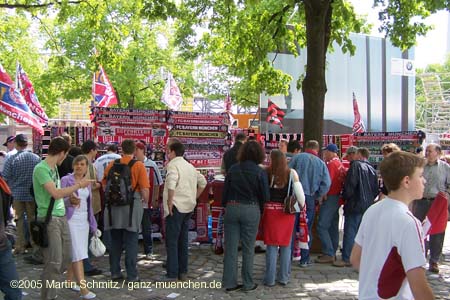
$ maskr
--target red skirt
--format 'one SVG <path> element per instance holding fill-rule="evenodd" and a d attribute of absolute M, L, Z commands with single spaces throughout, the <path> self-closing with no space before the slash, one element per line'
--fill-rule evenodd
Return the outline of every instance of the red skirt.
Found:
<path fill-rule="evenodd" d="M 293 233 L 293 230 L 295 222 L 295 214 L 287 214 L 283 212 L 283 204 L 278 202 L 267 202 L 264 207 L 263 220 L 263 230 L 264 242 L 266 245 L 281 246 L 286 246 L 290 245 Z"/>

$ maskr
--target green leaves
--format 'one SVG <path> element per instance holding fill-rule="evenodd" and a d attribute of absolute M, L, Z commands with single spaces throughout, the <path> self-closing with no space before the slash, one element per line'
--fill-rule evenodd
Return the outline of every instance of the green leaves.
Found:
<path fill-rule="evenodd" d="M 398 0 L 392 0 L 388 1 L 384 0 L 374 0 L 374 7 L 380 7 L 383 9 L 379 14 L 379 18 L 382 23 L 380 27 L 380 32 L 385 32 L 386 36 L 389 36 L 393 44 L 403 50 L 410 48 L 415 45 L 417 35 L 425 35 L 430 28 L 430 27 L 423 23 L 424 19 L 434 12 L 443 9 L 450 10 L 450 1 L 446 0 L 428 0 L 420 1 Z"/>

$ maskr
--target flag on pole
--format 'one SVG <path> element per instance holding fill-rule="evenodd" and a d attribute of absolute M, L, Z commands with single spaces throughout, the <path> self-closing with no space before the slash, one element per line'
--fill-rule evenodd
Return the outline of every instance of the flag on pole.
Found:
<path fill-rule="evenodd" d="M 183 101 L 181 93 L 171 73 L 169 71 L 168 75 L 167 82 L 162 94 L 161 101 L 167 105 L 169 109 L 174 110 L 179 110 Z"/>
<path fill-rule="evenodd" d="M 94 73 L 92 91 L 93 97 L 95 101 L 94 105 L 101 107 L 108 107 L 114 105 L 118 103 L 117 97 L 113 87 L 106 74 L 102 66 L 100 66 L 99 71 Z"/>
<path fill-rule="evenodd" d="M 354 92 L 353 94 L 353 102 L 354 120 L 353 127 L 352 129 L 353 133 L 361 133 L 365 132 L 365 129 L 364 122 L 362 121 L 358 106 L 358 104 Z"/>
<path fill-rule="evenodd" d="M 225 99 L 224 106 L 225 109 L 224 110 L 227 114 L 229 119 L 230 125 L 231 126 L 233 125 L 234 119 L 232 112 L 232 101 L 231 97 L 229 93 L 227 93 L 227 95 Z"/>
<path fill-rule="evenodd" d="M 15 88 L 15 85 L 11 78 L 0 63 L 0 112 L 15 120 L 20 123 L 26 124 L 36 129 L 40 134 L 44 134 L 43 128 L 40 122 L 30 109 L 20 91 Z"/>
<path fill-rule="evenodd" d="M 281 110 L 278 106 L 269 99 L 268 98 L 268 102 L 267 115 L 266 122 L 268 122 L 275 125 L 279 125 L 281 129 L 283 126 L 282 121 L 285 115 L 285 112 Z"/>
<path fill-rule="evenodd" d="M 447 207 L 448 205 L 447 194 L 443 192 L 439 192 L 436 196 L 433 202 L 430 207 L 422 226 L 423 230 L 425 236 L 429 234 L 437 234 L 445 232 L 447 224 L 448 216 L 448 211 Z"/>
<path fill-rule="evenodd" d="M 44 124 L 48 122 L 48 118 L 37 97 L 33 86 L 27 74 L 24 70 L 19 62 L 17 62 L 15 84 L 16 82 L 16 89 L 21 92 L 28 106 L 35 115 L 39 118 L 40 122 Z"/>

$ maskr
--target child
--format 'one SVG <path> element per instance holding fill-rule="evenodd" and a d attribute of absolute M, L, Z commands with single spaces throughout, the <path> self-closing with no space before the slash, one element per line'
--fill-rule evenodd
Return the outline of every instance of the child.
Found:
<path fill-rule="evenodd" d="M 424 189 L 425 180 L 423 176 L 423 168 L 425 161 L 421 158 L 411 153 L 401 151 L 392 153 L 383 160 L 380 165 L 380 172 L 386 186 L 389 191 L 388 198 L 371 206 L 364 215 L 356 237 L 350 260 L 353 266 L 359 270 L 359 299 L 419 299 L 423 300 L 434 299 L 432 291 L 428 285 L 424 269 L 425 261 L 422 227 L 420 223 L 408 209 L 408 205 L 415 199 L 421 199 Z"/>

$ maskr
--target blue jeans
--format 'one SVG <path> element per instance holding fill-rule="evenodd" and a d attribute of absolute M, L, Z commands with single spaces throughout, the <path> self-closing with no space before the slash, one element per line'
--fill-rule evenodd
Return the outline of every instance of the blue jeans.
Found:
<path fill-rule="evenodd" d="M 315 202 L 316 198 L 313 196 L 305 195 L 306 210 L 307 218 L 307 222 L 309 238 L 309 249 L 305 249 L 301 249 L 301 255 L 300 264 L 307 263 L 310 261 L 310 255 L 309 250 L 311 247 L 312 243 L 312 226 L 314 221 L 315 211 Z"/>
<path fill-rule="evenodd" d="M 286 284 L 289 282 L 291 262 L 291 246 L 282 246 L 280 247 L 267 245 L 266 252 L 266 267 L 264 281 L 266 285 L 275 285 L 276 270 L 278 253 L 278 248 L 280 251 L 280 267 L 277 278 L 277 281 L 281 283 Z"/>
<path fill-rule="evenodd" d="M 176 279 L 182 274 L 186 274 L 188 269 L 188 237 L 189 221 L 191 218 L 192 212 L 188 213 L 182 213 L 174 206 L 172 216 L 168 215 L 165 220 L 166 232 L 165 241 L 166 239 L 167 265 L 167 277 L 171 279 Z"/>
<path fill-rule="evenodd" d="M 147 254 L 151 254 L 153 253 L 153 249 L 152 228 L 152 224 L 151 220 L 152 214 L 152 209 L 150 208 L 144 208 L 144 211 L 142 221 L 142 232 L 144 249 L 144 253 Z"/>
<path fill-rule="evenodd" d="M 138 243 L 138 233 L 136 232 L 127 231 L 126 229 L 111 229 L 111 246 L 109 255 L 110 269 L 112 278 L 121 277 L 121 269 L 120 262 L 121 258 L 122 250 L 125 249 L 125 264 L 127 275 L 127 280 L 134 280 L 138 279 L 137 265 Z"/>
<path fill-rule="evenodd" d="M 320 207 L 318 223 L 317 228 L 318 235 L 321 241 L 322 251 L 323 254 L 334 257 L 336 253 L 338 247 L 339 239 L 339 195 L 328 195 L 326 200 L 325 200 Z"/>
<path fill-rule="evenodd" d="M 342 257 L 343 261 L 348 262 L 350 261 L 350 257 L 352 249 L 354 244 L 354 240 L 358 231 L 362 218 L 363 214 L 345 213 L 344 229 L 343 244 Z"/>
<path fill-rule="evenodd" d="M 16 270 L 16 265 L 12 253 L 12 249 L 11 245 L 9 241 L 7 241 L 7 248 L 3 250 L 0 250 L 0 291 L 5 294 L 4 300 L 18 300 L 22 299 L 22 293 L 21 289 L 17 288 L 11 288 L 10 284 L 12 280 L 19 280 L 18 274 Z"/>
<path fill-rule="evenodd" d="M 222 276 L 223 287 L 228 288 L 232 288 L 237 286 L 238 272 L 238 250 L 239 240 L 241 240 L 242 250 L 242 263 L 241 276 L 244 289 L 250 289 L 254 287 L 253 274 L 254 248 L 261 214 L 260 209 L 258 204 L 251 204 L 227 203 L 224 219 L 225 247 L 223 278 Z"/>

